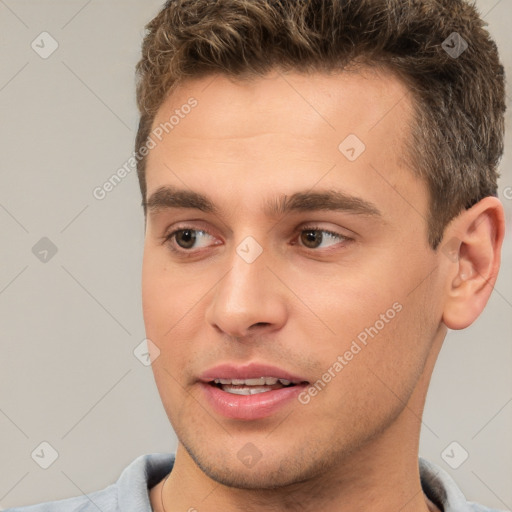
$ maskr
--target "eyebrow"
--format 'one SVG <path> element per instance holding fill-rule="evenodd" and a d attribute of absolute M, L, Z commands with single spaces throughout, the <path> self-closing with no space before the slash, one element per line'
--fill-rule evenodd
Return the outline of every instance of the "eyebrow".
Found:
<path fill-rule="evenodd" d="M 377 217 L 382 217 L 382 214 L 374 204 L 363 199 L 337 190 L 328 189 L 316 191 L 299 191 L 289 196 L 284 194 L 269 200 L 265 203 L 264 213 L 270 217 L 277 217 L 293 212 L 318 211 L 322 210 L 339 211 L 362 215 Z M 152 193 L 148 200 L 141 203 L 147 211 L 153 213 L 172 208 L 185 208 L 196 209 L 208 213 L 220 215 L 219 209 L 209 197 L 195 191 L 180 189 L 170 186 L 162 186 Z"/>

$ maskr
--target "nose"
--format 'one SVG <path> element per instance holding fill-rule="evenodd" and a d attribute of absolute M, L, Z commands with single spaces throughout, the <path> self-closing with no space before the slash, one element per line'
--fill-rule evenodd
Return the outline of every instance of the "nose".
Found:
<path fill-rule="evenodd" d="M 287 315 L 286 296 L 286 291 L 283 285 L 266 266 L 265 250 L 253 263 L 246 262 L 235 251 L 230 261 L 230 269 L 218 283 L 206 310 L 206 321 L 217 331 L 230 337 L 245 338 L 256 335 L 266 334 L 280 329 L 286 322 Z"/>

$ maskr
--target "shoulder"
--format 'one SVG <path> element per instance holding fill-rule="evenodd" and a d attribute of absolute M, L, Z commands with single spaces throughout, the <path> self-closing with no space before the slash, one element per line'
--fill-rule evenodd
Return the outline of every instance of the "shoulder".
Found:
<path fill-rule="evenodd" d="M 101 490 L 84 495 L 60 500 L 7 509 L 3 512 L 96 512 L 100 511 L 105 512 L 151 512 L 148 489 L 154 486 L 172 470 L 174 459 L 173 454 L 154 453 L 139 456 L 135 459 L 124 469 L 116 482 Z"/>
<path fill-rule="evenodd" d="M 511 512 L 497 509 L 492 509 L 471 501 L 467 501 L 461 490 L 451 476 L 445 470 L 425 459 L 419 456 L 419 464 L 421 484 L 424 492 L 435 504 L 445 512 Z"/>
<path fill-rule="evenodd" d="M 468 502 L 468 506 L 469 506 L 471 512 L 509 512 L 511 511 L 506 511 L 502 509 L 495 509 L 489 508 L 483 505 L 473 502 Z"/>
<path fill-rule="evenodd" d="M 101 509 L 104 512 L 112 512 L 118 510 L 117 503 L 117 492 L 115 484 L 113 484 L 104 489 L 82 496 L 47 502 L 26 506 L 7 509 L 3 512 L 96 512 Z"/>

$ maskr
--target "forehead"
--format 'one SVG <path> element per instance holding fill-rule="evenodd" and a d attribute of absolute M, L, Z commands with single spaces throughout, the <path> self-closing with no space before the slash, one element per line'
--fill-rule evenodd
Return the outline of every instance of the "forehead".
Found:
<path fill-rule="evenodd" d="M 150 151 L 147 161 L 147 195 L 170 183 L 219 195 L 222 190 L 228 192 L 232 201 L 242 197 L 247 201 L 257 194 L 260 198 L 263 193 L 289 193 L 314 187 L 321 181 L 323 187 L 340 187 L 360 197 L 366 195 L 371 202 L 394 201 L 402 194 L 411 194 L 410 185 L 425 196 L 425 188 L 404 163 L 404 146 L 412 116 L 411 96 L 406 86 L 392 74 L 383 70 L 365 69 L 364 70 L 327 74 L 274 71 L 266 76 L 249 80 L 236 80 L 217 74 L 183 82 L 168 96 L 155 117 L 152 129 L 160 132 L 155 148 Z M 405 211 L 411 206 L 402 205 Z"/>
<path fill-rule="evenodd" d="M 213 74 L 197 79 L 186 80 L 176 87 L 160 108 L 155 118 L 154 126 L 168 121 L 171 115 L 192 98 L 197 100 L 202 119 L 200 126 L 195 123 L 190 134 L 190 123 L 180 122 L 180 135 L 213 136 L 217 129 L 222 129 L 222 134 L 240 137 L 253 134 L 257 128 L 271 128 L 275 131 L 285 130 L 302 138 L 308 135 L 316 136 L 320 130 L 344 132 L 348 129 L 358 130 L 361 135 L 375 128 L 389 115 L 388 124 L 408 116 L 410 109 L 409 90 L 394 74 L 383 68 L 361 67 L 357 69 L 328 74 L 319 72 L 304 73 L 275 70 L 264 76 L 247 79 L 233 78 L 220 74 Z"/>

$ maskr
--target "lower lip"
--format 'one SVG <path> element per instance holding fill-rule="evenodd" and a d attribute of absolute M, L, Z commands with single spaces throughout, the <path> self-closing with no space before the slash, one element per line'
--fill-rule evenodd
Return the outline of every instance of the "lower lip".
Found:
<path fill-rule="evenodd" d="M 205 383 L 200 383 L 209 403 L 217 413 L 227 418 L 243 420 L 253 420 L 265 418 L 277 412 L 292 400 L 297 398 L 301 391 L 305 389 L 306 385 L 297 385 L 280 389 L 259 393 L 252 395 L 239 395 L 226 392 L 216 386 Z"/>

